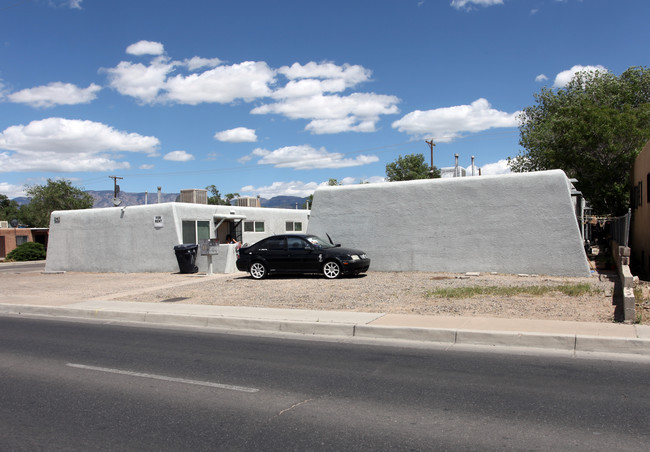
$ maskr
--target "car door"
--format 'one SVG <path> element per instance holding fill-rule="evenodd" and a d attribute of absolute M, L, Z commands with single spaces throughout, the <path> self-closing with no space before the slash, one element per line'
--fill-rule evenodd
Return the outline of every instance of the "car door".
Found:
<path fill-rule="evenodd" d="M 285 237 L 272 237 L 265 240 L 260 245 L 256 253 L 267 263 L 269 271 L 285 271 L 288 256 L 286 246 L 286 241 Z"/>
<path fill-rule="evenodd" d="M 319 257 L 320 253 L 307 241 L 300 237 L 288 237 L 287 242 L 288 258 L 286 271 L 306 273 L 320 272 L 320 264 Z"/>

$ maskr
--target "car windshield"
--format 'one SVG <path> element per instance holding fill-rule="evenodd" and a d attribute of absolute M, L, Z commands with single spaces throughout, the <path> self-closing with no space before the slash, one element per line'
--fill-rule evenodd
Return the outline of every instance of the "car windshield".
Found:
<path fill-rule="evenodd" d="M 311 235 L 312 236 L 305 236 L 306 240 L 316 247 L 319 248 L 325 249 L 334 247 L 332 244 L 327 241 L 326 241 L 321 238 L 320 237 Z"/>

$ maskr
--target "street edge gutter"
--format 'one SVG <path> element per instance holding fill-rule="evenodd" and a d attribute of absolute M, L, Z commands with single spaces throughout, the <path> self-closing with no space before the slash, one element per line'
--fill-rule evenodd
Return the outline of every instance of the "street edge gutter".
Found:
<path fill-rule="evenodd" d="M 449 345 L 473 345 L 546 349 L 578 353 L 583 352 L 617 353 L 635 355 L 650 356 L 650 339 L 606 337 L 571 334 L 528 333 L 520 332 L 467 330 L 459 329 L 377 326 L 354 324 L 279 320 L 159 313 L 146 311 L 131 312 L 44 306 L 0 304 L 0 314 L 15 315 L 34 315 L 112 321 L 135 322 L 153 324 L 198 327 L 226 330 L 256 330 L 266 332 L 278 332 L 291 334 L 331 336 L 367 339 L 401 340 L 433 343 Z"/>

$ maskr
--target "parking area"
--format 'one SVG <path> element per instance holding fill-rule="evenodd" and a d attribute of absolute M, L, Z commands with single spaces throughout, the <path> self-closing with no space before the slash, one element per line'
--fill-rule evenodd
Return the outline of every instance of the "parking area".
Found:
<path fill-rule="evenodd" d="M 0 303 L 60 306 L 77 302 L 97 300 L 112 300 L 136 302 L 237 306 L 296 309 L 335 310 L 363 312 L 378 312 L 423 315 L 468 316 L 599 322 L 613 322 L 612 294 L 615 278 L 606 274 L 596 274 L 589 278 L 577 278 L 492 274 L 463 274 L 416 272 L 373 272 L 355 277 L 327 280 L 321 276 L 272 276 L 263 281 L 253 280 L 247 273 L 205 275 L 170 273 L 93 273 L 73 272 L 46 274 L 36 267 L 25 266 L 20 269 L 0 271 Z M 436 289 L 555 286 L 582 283 L 593 285 L 593 292 L 576 296 L 570 296 L 554 291 L 541 295 L 522 294 L 504 295 L 492 294 L 450 298 L 432 295 Z M 5 270 L 9 264 L 0 264 Z"/>

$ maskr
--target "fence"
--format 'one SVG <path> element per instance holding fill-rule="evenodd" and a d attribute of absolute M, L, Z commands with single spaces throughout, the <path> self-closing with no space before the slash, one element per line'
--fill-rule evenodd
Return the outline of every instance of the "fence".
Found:
<path fill-rule="evenodd" d="M 631 219 L 631 209 L 629 209 L 627 214 L 617 217 L 611 219 L 611 227 L 612 239 L 618 243 L 619 245 L 627 247 L 628 246 L 629 234 Z"/>

